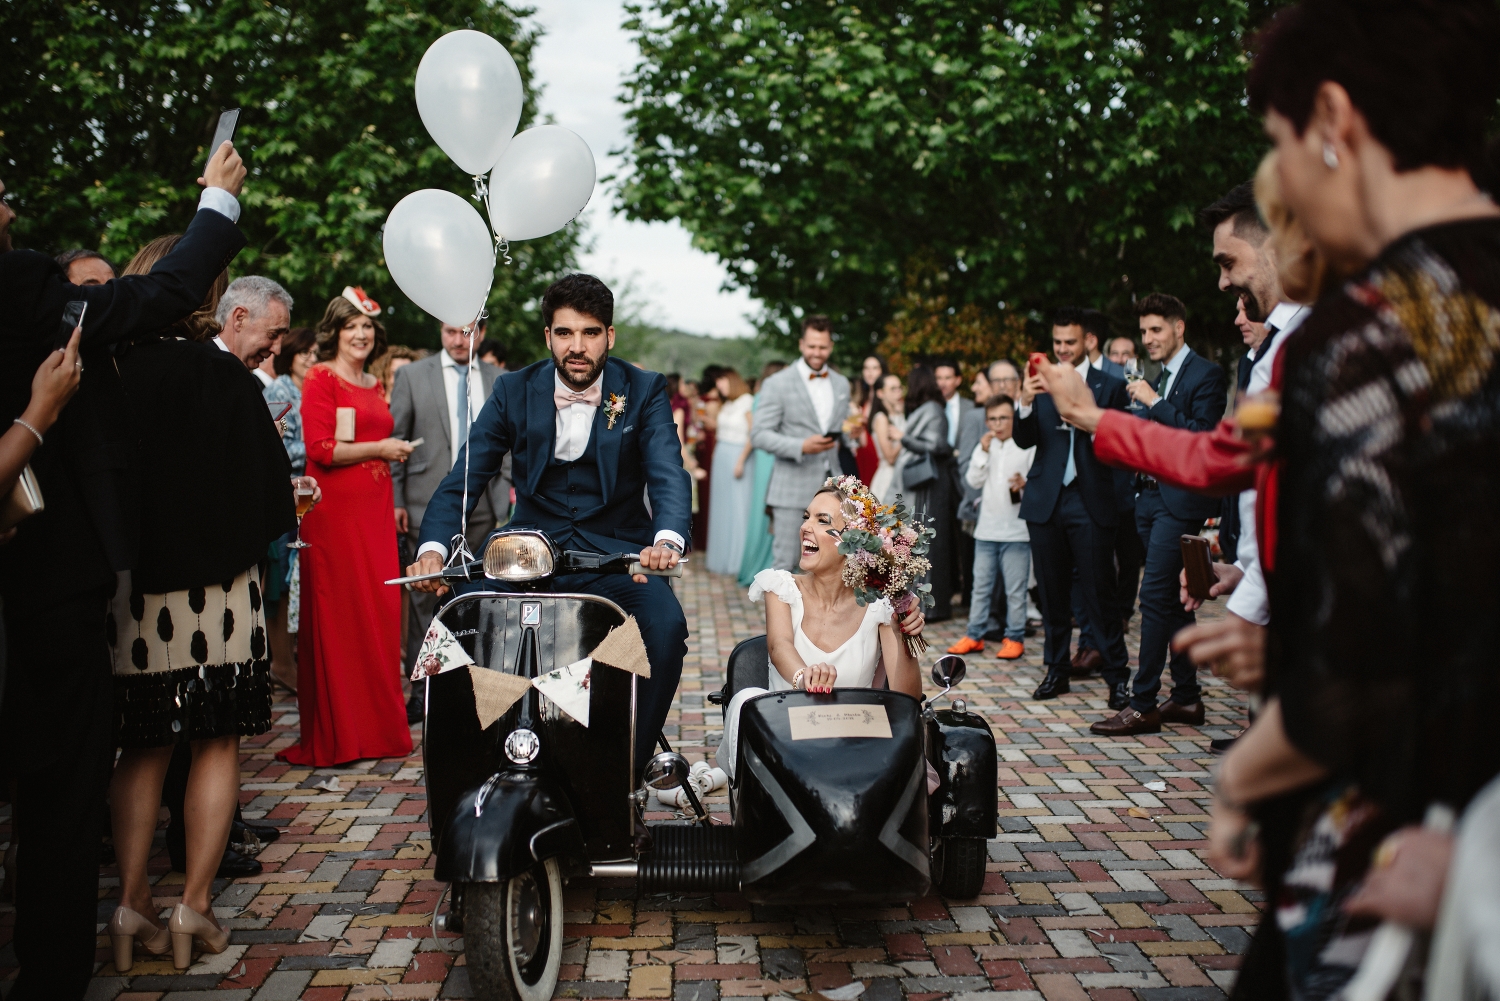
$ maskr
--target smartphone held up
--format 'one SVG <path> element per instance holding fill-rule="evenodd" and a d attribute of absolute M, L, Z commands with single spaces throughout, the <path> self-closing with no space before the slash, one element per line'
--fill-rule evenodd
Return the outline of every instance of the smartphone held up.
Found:
<path fill-rule="evenodd" d="M 217 123 L 212 141 L 208 148 L 208 155 L 205 161 L 204 170 L 225 141 L 232 142 L 235 134 L 240 113 L 240 109 L 236 108 L 227 110 L 222 112 Z"/>

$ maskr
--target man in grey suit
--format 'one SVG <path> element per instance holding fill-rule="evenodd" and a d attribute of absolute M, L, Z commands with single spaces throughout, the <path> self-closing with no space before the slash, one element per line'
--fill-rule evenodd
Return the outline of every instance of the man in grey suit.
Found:
<path fill-rule="evenodd" d="M 410 543 L 413 554 L 419 541 L 419 530 L 428 502 L 454 464 L 463 460 L 463 446 L 468 430 L 490 393 L 500 370 L 484 361 L 477 365 L 477 385 L 470 385 L 469 338 L 461 327 L 444 324 L 441 328 L 442 352 L 399 368 L 393 381 L 391 407 L 394 423 L 393 437 L 411 441 L 422 440 L 405 463 L 391 463 L 397 529 Z M 465 530 L 476 557 L 488 533 L 509 515 L 508 461 L 501 475 L 492 480 L 483 493 Z M 410 591 L 406 662 L 409 670 L 415 659 L 438 600 L 433 594 Z M 421 707 L 416 695 L 408 704 L 408 716 L 420 717 Z M 474 336 L 476 346 L 483 338 L 483 326 Z"/>
<path fill-rule="evenodd" d="M 773 561 L 776 569 L 797 570 L 800 558 L 800 531 L 804 509 L 828 477 L 840 475 L 837 448 L 843 422 L 849 411 L 850 390 L 848 380 L 827 366 L 833 347 L 831 323 L 825 315 L 809 315 L 803 320 L 799 361 L 765 380 L 752 429 L 752 444 L 776 457 L 767 492 L 766 505 L 772 509 Z"/>

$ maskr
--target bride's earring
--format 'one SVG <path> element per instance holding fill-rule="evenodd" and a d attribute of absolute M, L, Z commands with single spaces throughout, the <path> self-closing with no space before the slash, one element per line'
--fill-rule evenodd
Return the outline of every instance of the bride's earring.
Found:
<path fill-rule="evenodd" d="M 1330 142 L 1325 142 L 1323 146 L 1322 156 L 1326 167 L 1330 170 L 1336 170 L 1339 165 L 1339 160 L 1334 145 Z"/>

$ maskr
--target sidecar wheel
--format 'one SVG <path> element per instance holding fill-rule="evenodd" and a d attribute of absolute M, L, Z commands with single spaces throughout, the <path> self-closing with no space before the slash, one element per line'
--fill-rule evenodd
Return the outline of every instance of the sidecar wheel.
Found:
<path fill-rule="evenodd" d="M 971 899 L 977 896 L 983 887 L 987 857 L 987 847 L 985 839 L 962 837 L 942 838 L 942 872 L 937 881 L 937 888 L 942 895 L 951 899 Z"/>
<path fill-rule="evenodd" d="M 464 893 L 464 939 L 471 984 L 478 1001 L 550 1001 L 557 986 L 562 956 L 563 918 L 562 882 L 557 860 L 548 859 L 505 883 L 467 883 Z"/>

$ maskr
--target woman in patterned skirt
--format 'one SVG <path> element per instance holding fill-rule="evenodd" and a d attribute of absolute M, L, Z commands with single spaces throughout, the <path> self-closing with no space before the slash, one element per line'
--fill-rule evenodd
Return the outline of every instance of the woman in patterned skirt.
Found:
<path fill-rule="evenodd" d="M 240 738 L 270 729 L 269 663 L 259 565 L 271 541 L 295 527 L 290 463 L 255 379 L 239 358 L 213 343 L 215 306 L 246 306 L 252 318 L 291 302 L 274 283 L 226 292 L 222 276 L 201 311 L 173 328 L 134 344 L 118 358 L 120 384 L 134 418 L 128 431 L 139 490 L 121 506 L 135 514 L 141 539 L 134 570 L 122 573 L 108 613 L 121 755 L 110 787 L 112 824 L 121 881 L 121 902 L 109 924 L 117 967 L 122 974 L 131 967 L 135 943 L 159 956 L 171 945 L 177 968 L 189 967 L 195 942 L 210 952 L 222 952 L 229 938 L 211 913 L 211 886 L 225 849 L 238 795 Z M 190 741 L 193 756 L 185 797 L 186 881 L 167 928 L 158 925 L 147 869 L 165 775 L 175 746 Z M 169 236 L 146 245 L 124 273 L 145 273 L 177 240 Z"/>

